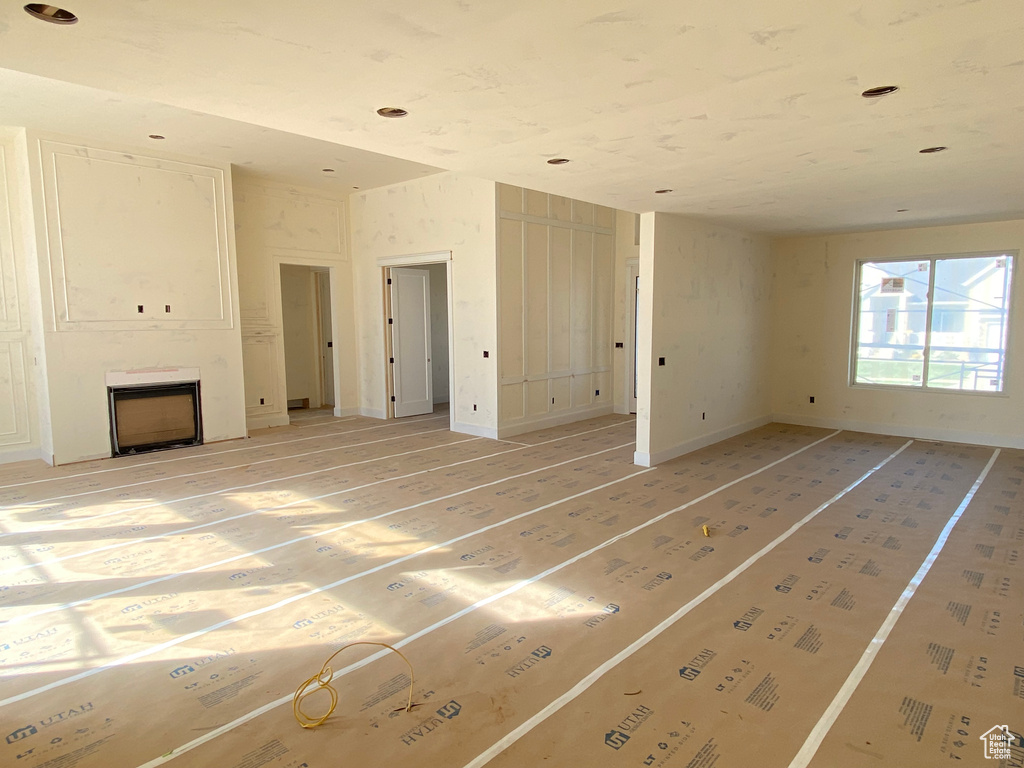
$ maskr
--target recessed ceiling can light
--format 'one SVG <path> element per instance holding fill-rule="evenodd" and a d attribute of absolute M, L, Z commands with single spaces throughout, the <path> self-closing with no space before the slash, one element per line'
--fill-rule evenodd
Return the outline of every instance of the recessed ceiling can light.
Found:
<path fill-rule="evenodd" d="M 336 169 L 330 168 L 324 168 L 323 167 L 322 172 L 327 174 L 334 173 Z"/>
<path fill-rule="evenodd" d="M 151 134 L 147 137 L 154 140 L 164 140 L 165 136 L 157 134 Z"/>
<path fill-rule="evenodd" d="M 555 165 L 562 165 L 570 162 L 569 158 L 553 158 L 546 161 L 548 164 Z"/>
<path fill-rule="evenodd" d="M 897 209 L 896 212 L 901 212 L 899 213 L 906 212 L 910 209 Z"/>
<path fill-rule="evenodd" d="M 655 190 L 655 194 L 665 194 L 673 192 L 674 190 L 666 188 L 667 189 L 663 189 Z"/>
<path fill-rule="evenodd" d="M 936 153 L 946 151 L 948 147 L 942 146 L 936 146 L 919 150 L 919 153 L 926 154 Z"/>
<path fill-rule="evenodd" d="M 384 107 L 377 110 L 377 114 L 383 117 L 390 118 L 401 118 L 407 116 L 408 114 L 407 110 L 397 107 Z"/>
<path fill-rule="evenodd" d="M 41 20 L 56 24 L 69 25 L 77 22 L 78 18 L 75 14 L 69 11 L 55 6 L 44 4 L 31 3 L 24 6 L 24 10 L 32 16 Z"/>
<path fill-rule="evenodd" d="M 862 97 L 871 99 L 872 98 L 878 98 L 895 92 L 899 90 L 899 87 L 894 85 L 889 85 L 885 86 L 881 86 L 868 89 L 861 93 Z"/>

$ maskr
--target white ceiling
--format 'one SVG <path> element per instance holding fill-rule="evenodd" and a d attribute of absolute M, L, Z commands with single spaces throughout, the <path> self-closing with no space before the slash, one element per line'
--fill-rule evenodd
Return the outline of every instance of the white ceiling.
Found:
<path fill-rule="evenodd" d="M 53 83 L 26 97 L 37 80 L 12 74 L 0 79 L 0 122 L 12 123 L 9 101 L 47 124 L 61 114 L 65 132 L 82 135 L 77 125 L 138 144 L 152 131 L 169 136 L 162 149 L 211 157 L 227 150 L 278 177 L 308 174 L 322 182 L 322 151 L 337 161 L 388 164 L 346 146 L 412 162 L 389 165 L 389 181 L 349 182 L 365 188 L 443 168 L 636 211 L 667 211 L 714 219 L 742 229 L 772 233 L 806 233 L 1024 217 L 1024 14 L 1020 0 L 872 0 L 846 5 L 789 0 L 649 0 L 642 2 L 595 0 L 392 0 L 388 3 L 260 0 L 177 1 L 64 0 L 81 21 L 66 28 L 34 20 L 14 1 L 0 7 L 0 67 L 115 93 L 122 101 Z M 860 97 L 864 88 L 898 84 L 900 92 L 871 102 Z M 410 116 L 390 121 L 374 114 L 382 106 L 404 106 Z M 945 153 L 921 155 L 919 148 L 948 145 Z M 572 158 L 567 166 L 546 165 L 550 157 Z"/>
<path fill-rule="evenodd" d="M 281 183 L 317 188 L 346 195 L 356 190 L 378 187 L 438 172 L 438 168 L 299 135 L 137 98 L 0 68 L 0 123 L 80 137 L 99 139 L 118 148 L 153 146 L 165 152 L 232 163 L 247 173 Z M 149 140 L 149 134 L 164 135 L 164 140 Z"/>

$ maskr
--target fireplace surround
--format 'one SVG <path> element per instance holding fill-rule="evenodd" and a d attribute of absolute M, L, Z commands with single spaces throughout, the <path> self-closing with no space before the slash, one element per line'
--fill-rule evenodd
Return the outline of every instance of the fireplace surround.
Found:
<path fill-rule="evenodd" d="M 110 423 L 111 455 L 115 457 L 165 449 L 203 444 L 200 380 L 163 382 L 145 380 L 155 376 L 140 377 L 141 383 L 126 382 L 124 377 L 115 377 L 116 383 L 112 384 L 108 375 L 108 400 Z"/>

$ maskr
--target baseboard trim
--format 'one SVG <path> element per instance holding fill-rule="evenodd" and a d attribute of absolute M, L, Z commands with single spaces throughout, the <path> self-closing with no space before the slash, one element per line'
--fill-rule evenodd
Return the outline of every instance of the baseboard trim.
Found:
<path fill-rule="evenodd" d="M 491 439 L 498 439 L 498 431 L 492 427 L 481 425 L 468 424 L 455 421 L 451 425 L 450 430 L 453 432 Z"/>
<path fill-rule="evenodd" d="M 1024 449 L 1024 436 L 1020 437 L 996 436 L 989 433 L 933 427 L 921 427 L 888 423 L 878 423 L 853 420 L 822 418 L 782 413 L 774 413 L 771 419 L 776 422 L 805 426 L 844 430 L 916 439 L 961 443 L 1013 449 Z"/>
<path fill-rule="evenodd" d="M 359 415 L 371 418 L 380 419 L 386 419 L 386 411 L 383 409 L 379 409 L 364 407 L 355 408 L 353 415 Z"/>
<path fill-rule="evenodd" d="M 634 452 L 634 464 L 645 467 L 655 466 L 707 446 L 763 426 L 773 421 L 772 416 L 762 416 L 745 422 L 727 427 L 712 433 L 705 434 L 679 444 L 670 448 L 651 453 L 639 451 Z"/>
<path fill-rule="evenodd" d="M 499 427 L 497 431 L 498 439 L 502 439 L 526 433 L 606 415 L 614 414 L 614 407 L 611 403 L 596 405 L 581 409 L 576 409 L 546 416 L 517 422 Z"/>
<path fill-rule="evenodd" d="M 252 416 L 247 417 L 246 424 L 247 432 L 252 430 L 269 428 L 273 427 L 288 426 L 290 422 L 287 413 L 282 414 L 272 414 Z"/>
<path fill-rule="evenodd" d="M 48 457 L 41 448 L 33 448 L 29 449 L 22 449 L 0 452 L 0 464 L 5 464 L 37 460 L 42 461 L 48 465 L 53 466 L 52 456 Z"/>
<path fill-rule="evenodd" d="M 359 407 L 355 406 L 351 406 L 347 407 L 335 407 L 333 410 L 334 416 L 339 418 L 346 417 L 357 416 L 362 415 Z"/>

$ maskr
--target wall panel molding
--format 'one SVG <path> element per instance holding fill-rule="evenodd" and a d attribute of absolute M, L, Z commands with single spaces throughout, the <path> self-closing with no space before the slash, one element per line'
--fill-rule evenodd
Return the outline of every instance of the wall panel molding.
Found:
<path fill-rule="evenodd" d="M 498 184 L 498 213 L 499 361 L 500 433 L 530 425 L 537 429 L 550 423 L 561 423 L 612 410 L 611 385 L 615 210 L 550 194 Z"/>
<path fill-rule="evenodd" d="M 45 255 L 53 306 L 52 331 L 229 329 L 233 327 L 229 238 L 225 175 L 222 168 L 42 139 L 38 142 L 42 176 L 46 244 Z"/>
<path fill-rule="evenodd" d="M 26 375 L 27 369 L 24 344 L 21 340 L 0 341 L 0 446 L 11 446 L 25 444 L 31 441 L 28 416 L 28 391 Z"/>
<path fill-rule="evenodd" d="M 0 143 L 0 332 L 18 332 L 22 330 L 17 289 L 17 270 L 14 256 L 13 233 L 13 224 L 10 205 L 6 148 Z"/>

